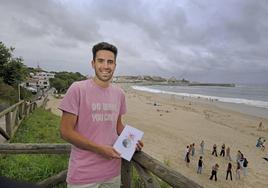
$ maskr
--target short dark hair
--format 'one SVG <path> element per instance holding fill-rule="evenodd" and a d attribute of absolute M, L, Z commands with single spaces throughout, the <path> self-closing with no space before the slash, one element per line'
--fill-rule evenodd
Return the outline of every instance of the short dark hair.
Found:
<path fill-rule="evenodd" d="M 99 50 L 107 50 L 113 52 L 113 53 L 115 57 L 115 60 L 117 56 L 117 52 L 118 52 L 116 47 L 113 45 L 106 42 L 101 42 L 93 46 L 92 50 L 93 56 L 93 60 L 95 60 L 96 55 Z"/>

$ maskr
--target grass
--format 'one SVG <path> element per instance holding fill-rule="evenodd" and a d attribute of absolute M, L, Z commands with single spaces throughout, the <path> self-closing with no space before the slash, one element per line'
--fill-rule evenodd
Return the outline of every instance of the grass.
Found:
<path fill-rule="evenodd" d="M 0 156 L 0 176 L 4 176 L 12 178 L 17 180 L 21 180 L 31 182 L 38 182 L 58 173 L 63 170 L 67 168 L 68 160 L 68 155 L 64 154 L 57 155 L 35 154 L 20 154 L 16 155 L 12 154 L 5 154 Z M 60 143 L 64 142 L 60 137 L 59 130 L 59 126 L 60 118 L 52 113 L 45 110 L 39 108 L 28 118 L 24 120 L 17 131 L 15 135 L 11 140 L 10 143 Z M 57 187 L 65 187 L 65 185 L 61 185 Z"/>

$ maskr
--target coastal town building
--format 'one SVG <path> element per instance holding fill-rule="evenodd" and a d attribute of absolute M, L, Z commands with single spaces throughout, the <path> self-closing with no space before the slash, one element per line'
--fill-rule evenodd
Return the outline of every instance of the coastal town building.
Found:
<path fill-rule="evenodd" d="M 50 86 L 49 80 L 50 78 L 54 78 L 55 74 L 54 73 L 42 72 L 37 72 L 36 74 L 32 73 L 30 73 L 30 78 L 27 79 L 25 83 L 26 88 L 28 88 L 32 89 L 32 88 L 37 90 L 48 89 Z"/>

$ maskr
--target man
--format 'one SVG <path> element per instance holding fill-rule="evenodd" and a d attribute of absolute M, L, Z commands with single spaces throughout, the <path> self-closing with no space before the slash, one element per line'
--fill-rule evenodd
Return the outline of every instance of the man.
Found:
<path fill-rule="evenodd" d="M 217 174 L 219 167 L 220 166 L 216 163 L 212 168 L 211 175 L 209 179 L 212 180 L 213 178 L 214 177 L 215 177 L 215 181 L 217 181 Z"/>
<path fill-rule="evenodd" d="M 117 48 L 109 43 L 103 42 L 95 45 L 92 49 L 93 55 L 92 66 L 95 71 L 95 78 L 73 83 L 67 92 L 59 107 L 63 112 L 60 127 L 61 137 L 72 144 L 72 148 L 70 156 L 67 178 L 68 188 L 82 188 L 113 187 L 120 188 L 120 175 L 121 163 L 120 154 L 112 146 L 124 128 L 121 118 L 122 115 L 126 113 L 126 106 L 124 93 L 118 88 L 110 84 L 114 72 L 116 67 Z M 141 141 L 136 146 L 139 151 L 143 145 Z"/>
<path fill-rule="evenodd" d="M 198 162 L 197 173 L 200 174 L 202 173 L 203 165 L 203 159 L 201 158 L 203 158 L 201 155 Z"/>

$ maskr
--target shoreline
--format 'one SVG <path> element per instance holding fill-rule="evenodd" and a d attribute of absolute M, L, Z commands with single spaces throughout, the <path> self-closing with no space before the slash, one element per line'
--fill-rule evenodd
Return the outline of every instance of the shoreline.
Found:
<path fill-rule="evenodd" d="M 210 188 L 218 187 L 225 188 L 233 187 L 242 188 L 249 188 L 253 187 L 260 188 L 268 186 L 267 178 L 268 174 L 267 168 L 268 164 L 262 157 L 266 156 L 267 150 L 263 152 L 255 148 L 257 138 L 263 136 L 268 138 L 268 119 L 246 114 L 223 108 L 214 102 L 202 102 L 198 99 L 187 98 L 181 99 L 172 95 L 159 94 L 140 91 L 132 89 L 130 84 L 121 84 L 119 85 L 124 91 L 126 96 L 127 108 L 127 114 L 123 116 L 123 123 L 128 124 L 143 131 L 144 135 L 143 139 L 144 145 L 143 151 L 147 153 L 162 163 L 166 162 L 173 169 L 203 186 Z M 225 177 L 227 165 L 229 161 L 221 157 L 215 157 L 211 155 L 212 147 L 215 142 L 218 146 L 218 153 L 221 145 L 224 143 L 231 148 L 231 156 L 234 160 L 238 149 L 247 157 L 249 163 L 247 178 L 242 176 L 240 180 L 226 181 Z M 201 175 L 196 174 L 196 167 L 199 156 L 199 145 L 202 139 L 205 141 L 205 153 L 203 156 L 205 166 Z M 185 147 L 192 143 L 196 143 L 196 155 L 190 158 L 190 168 L 186 167 L 184 159 Z M 217 182 L 208 180 L 211 172 L 211 168 L 216 162 L 220 165 Z M 53 113 L 61 114 L 57 107 L 60 100 L 51 97 L 49 102 L 47 108 L 51 108 Z M 264 126 L 263 131 L 258 131 L 257 126 L 261 120 Z M 235 177 L 235 170 L 236 164 L 232 160 L 233 168 L 233 177 Z"/>
<path fill-rule="evenodd" d="M 216 105 L 221 108 L 228 109 L 226 110 L 231 110 L 249 115 L 257 116 L 258 117 L 263 118 L 267 118 L 268 116 L 268 108 L 251 105 L 242 103 L 226 102 L 221 101 L 213 99 L 218 97 L 212 96 L 200 97 L 186 96 L 175 94 L 177 92 L 172 92 L 164 91 L 160 93 L 152 92 L 148 90 L 141 90 L 133 88 L 130 86 L 133 89 L 137 91 L 140 91 L 149 93 L 154 94 L 173 95 L 177 98 L 181 100 L 187 100 L 204 103 L 207 104 Z M 196 95 L 194 94 L 188 94 L 191 95 Z M 141 87 L 145 87 L 147 86 L 143 86 Z M 136 86 L 135 84 L 134 87 Z"/>

